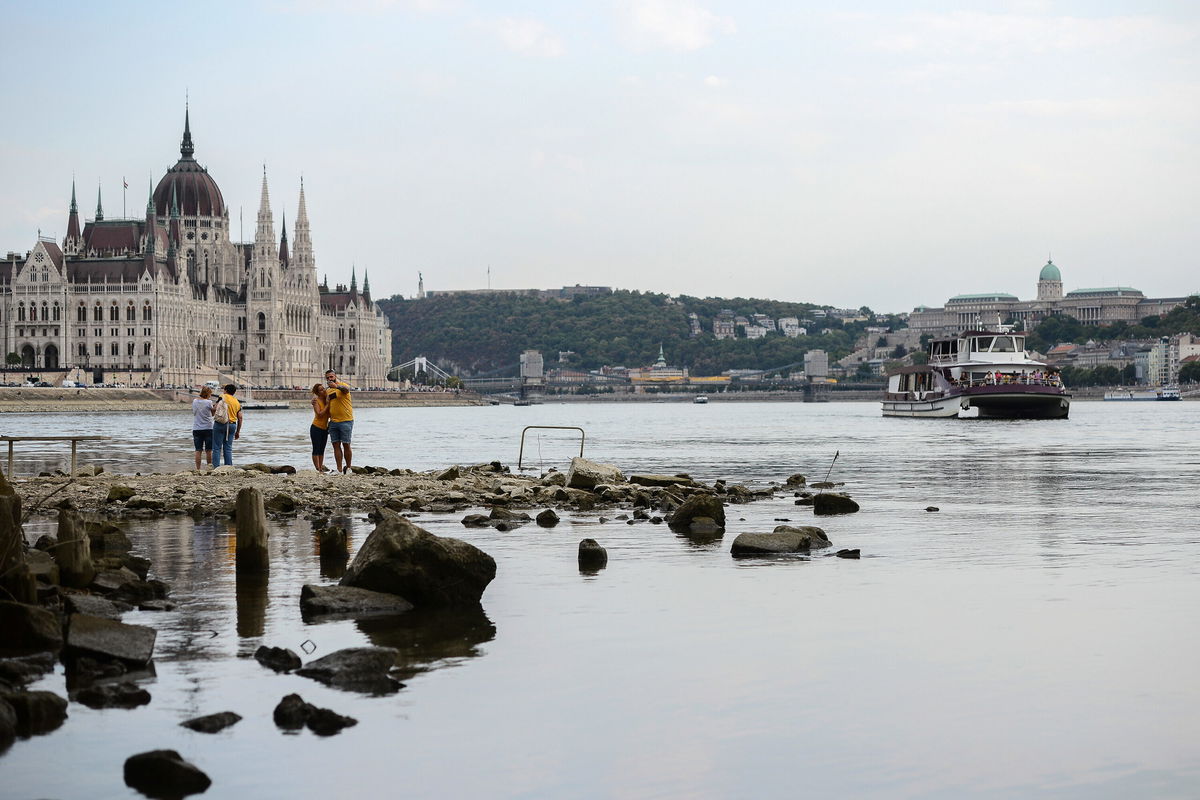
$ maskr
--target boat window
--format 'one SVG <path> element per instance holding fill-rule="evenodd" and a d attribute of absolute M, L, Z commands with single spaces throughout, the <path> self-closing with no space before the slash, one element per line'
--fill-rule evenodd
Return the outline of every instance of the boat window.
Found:
<path fill-rule="evenodd" d="M 1015 350 L 1012 337 L 1010 336 L 996 336 L 992 348 L 992 352 L 1014 352 Z"/>
<path fill-rule="evenodd" d="M 1024 351 L 1025 347 L 1025 341 L 1023 336 L 1014 336 L 1013 338 L 1015 345 L 1015 351 Z"/>
<path fill-rule="evenodd" d="M 979 352 L 987 352 L 990 348 L 991 342 L 991 338 L 978 337 L 971 340 L 971 347 L 972 351 Z"/>

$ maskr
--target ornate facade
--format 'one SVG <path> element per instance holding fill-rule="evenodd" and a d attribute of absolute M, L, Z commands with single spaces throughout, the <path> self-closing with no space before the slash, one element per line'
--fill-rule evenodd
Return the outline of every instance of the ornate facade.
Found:
<path fill-rule="evenodd" d="M 196 161 L 187 113 L 178 162 L 166 172 L 148 199 L 144 219 L 106 219 L 98 192 L 95 217 L 81 225 L 73 184 L 66 233 L 62 242 L 40 236 L 32 250 L 22 256 L 12 253 L 0 266 L 0 298 L 5 354 L 23 370 L 61 374 L 95 382 L 121 380 L 143 385 L 190 385 L 213 378 L 254 386 L 310 386 L 330 367 L 357 386 L 384 386 L 391 363 L 391 331 L 386 317 L 372 300 L 366 275 L 360 292 L 352 270 L 350 286 L 319 284 L 302 182 L 290 248 L 285 221 L 276 240 L 265 167 L 254 242 L 239 243 L 231 238 L 229 210 L 213 177 Z"/>
<path fill-rule="evenodd" d="M 973 328 L 984 328 L 1001 323 L 1020 322 L 1027 331 L 1051 315 L 1069 315 L 1082 322 L 1092 324 L 1109 324 L 1119 321 L 1135 323 L 1147 316 L 1164 314 L 1184 302 L 1186 298 L 1146 298 L 1140 290 L 1128 287 L 1111 287 L 1073 290 L 1064 294 L 1061 270 L 1049 260 L 1039 272 L 1036 300 L 1022 301 L 1014 295 L 1005 293 L 972 294 L 952 296 L 942 308 L 918 307 L 909 315 L 909 327 L 922 333 L 937 335 L 950 335 Z"/>

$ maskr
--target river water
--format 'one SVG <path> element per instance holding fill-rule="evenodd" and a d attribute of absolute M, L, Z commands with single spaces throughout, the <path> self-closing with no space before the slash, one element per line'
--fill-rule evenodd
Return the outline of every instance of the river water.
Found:
<path fill-rule="evenodd" d="M 174 517 L 130 529 L 137 549 L 173 587 L 176 612 L 127 614 L 126 621 L 157 626 L 156 676 L 143 681 L 154 702 L 135 710 L 91 710 L 75 703 L 59 732 L 15 744 L 0 760 L 0 795 L 7 797 L 131 797 L 120 776 L 127 755 L 155 748 L 173 748 L 211 775 L 214 797 L 757 797 L 1103 798 L 1200 796 L 1200 632 L 1200 531 L 1196 523 L 1200 403 L 1075 403 L 1069 420 L 1029 422 L 883 419 L 876 404 L 714 403 L 704 406 L 658 403 L 359 410 L 355 430 L 356 463 L 424 469 L 499 459 L 515 467 L 523 425 L 580 426 L 586 431 L 585 455 L 632 472 L 687 472 L 697 478 L 763 485 L 797 472 L 844 482 L 863 511 L 819 521 L 837 548 L 861 548 L 860 562 L 827 557 L 734 561 L 728 547 L 737 533 L 814 522 L 789 496 L 730 508 L 724 539 L 698 543 L 651 524 L 600 523 L 597 513 L 566 515 L 557 529 L 465 530 L 454 515 L 425 515 L 415 520 L 433 532 L 469 540 L 495 557 L 499 569 L 477 616 L 387 618 L 307 624 L 299 617 L 298 588 L 337 577 L 315 555 L 310 522 L 275 525 L 269 582 L 236 585 L 228 522 Z M 81 460 L 121 472 L 184 469 L 190 463 L 190 414 L 59 415 L 5 415 L 5 429 L 22 434 L 88 432 L 114 437 L 82 450 Z M 399 647 L 408 685 L 394 696 L 372 697 L 336 691 L 304 678 L 271 673 L 249 657 L 259 645 L 315 649 L 311 657 L 370 643 Z M 234 460 L 305 465 L 306 414 L 287 411 L 250 413 Z M 360 721 L 332 738 L 280 733 L 270 718 L 276 702 L 291 691 Z M 577 432 L 530 430 L 523 455 L 528 466 L 564 468 L 580 446 Z M 597 538 L 610 551 L 607 569 L 582 576 L 574 563 L 578 540 Z M 181 720 L 226 709 L 245 719 L 218 735 L 179 728 Z M 65 453 L 17 452 L 17 472 L 63 465 Z M 355 548 L 372 527 L 358 514 L 349 520 Z M 61 673 L 36 685 L 63 692 Z"/>

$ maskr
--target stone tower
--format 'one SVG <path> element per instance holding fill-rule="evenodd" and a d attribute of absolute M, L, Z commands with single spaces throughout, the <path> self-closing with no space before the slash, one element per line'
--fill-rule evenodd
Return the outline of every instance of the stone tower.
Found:
<path fill-rule="evenodd" d="M 1042 269 L 1039 276 L 1037 295 L 1037 301 L 1058 301 L 1063 299 L 1063 288 L 1060 269 L 1049 259 Z"/>

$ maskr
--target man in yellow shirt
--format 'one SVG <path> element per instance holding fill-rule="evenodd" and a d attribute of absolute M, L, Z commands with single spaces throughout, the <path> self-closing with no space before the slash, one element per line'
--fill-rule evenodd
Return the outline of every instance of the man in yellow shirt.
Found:
<path fill-rule="evenodd" d="M 213 467 L 222 466 L 222 458 L 225 465 L 232 465 L 233 442 L 240 437 L 243 425 L 243 417 L 240 403 L 234 396 L 237 390 L 237 385 L 229 384 L 224 387 L 224 394 L 214 402 L 214 414 L 216 414 L 218 405 L 223 403 L 226 408 L 226 415 L 228 421 L 224 423 L 214 420 L 213 433 Z"/>
<path fill-rule="evenodd" d="M 332 369 L 325 373 L 329 414 L 328 434 L 333 447 L 336 466 L 339 472 L 346 473 L 351 472 L 352 454 L 351 442 L 353 423 L 353 411 L 350 386 L 344 382 L 339 381 L 336 374 Z"/>

